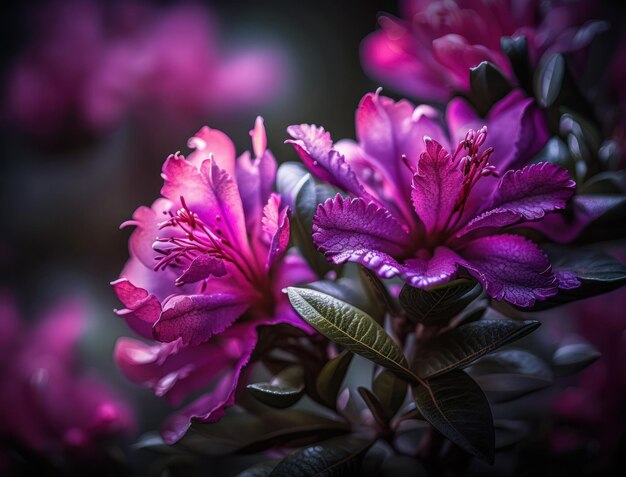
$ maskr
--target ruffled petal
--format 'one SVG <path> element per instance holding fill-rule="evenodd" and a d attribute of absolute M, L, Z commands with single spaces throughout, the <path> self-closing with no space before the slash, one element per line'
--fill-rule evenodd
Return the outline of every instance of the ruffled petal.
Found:
<path fill-rule="evenodd" d="M 423 256 L 406 260 L 401 274 L 403 278 L 409 285 L 419 288 L 429 288 L 449 281 L 455 278 L 457 273 L 458 263 L 463 261 L 458 255 L 448 248 L 440 246 L 436 248 L 432 255 L 426 253 Z"/>
<path fill-rule="evenodd" d="M 285 142 L 292 145 L 304 163 L 314 175 L 324 181 L 337 186 L 348 192 L 358 195 L 366 194 L 354 172 L 341 154 L 333 148 L 333 144 L 330 134 L 321 127 L 313 125 L 302 124 L 289 126 L 287 131 L 293 139 Z"/>
<path fill-rule="evenodd" d="M 288 207 L 281 207 L 281 198 L 278 194 L 272 193 L 264 209 L 262 224 L 268 246 L 268 253 L 265 265 L 265 270 L 269 271 L 271 267 L 284 253 L 289 245 L 290 231 L 290 224 L 288 216 Z"/>
<path fill-rule="evenodd" d="M 463 259 L 462 265 L 479 281 L 490 296 L 497 300 L 505 300 L 517 306 L 526 307 L 532 306 L 537 300 L 542 301 L 558 292 L 559 283 L 553 272 L 547 257 L 537 245 L 521 236 L 513 235 L 498 235 L 476 239 L 457 252 Z"/>
<path fill-rule="evenodd" d="M 163 342 L 171 342 L 181 338 L 184 344 L 190 344 L 195 345 L 208 340 L 212 336 L 222 332 L 236 321 L 250 306 L 250 297 L 245 294 L 223 293 L 212 290 L 209 295 L 188 295 L 176 296 L 167 301 L 163 306 L 163 310 L 158 320 L 154 325 L 153 332 L 156 339 Z"/>
<path fill-rule="evenodd" d="M 464 177 L 459 167 L 453 163 L 449 154 L 439 143 L 429 138 L 425 138 L 426 150 L 421 154 L 416 172 L 413 177 L 411 197 L 415 211 L 425 227 L 428 234 L 433 236 L 445 230 L 448 225 L 449 218 L 454 211 L 455 205 L 461 191 Z"/>
<path fill-rule="evenodd" d="M 361 198 L 344 198 L 340 194 L 319 205 L 313 220 L 313 240 L 317 247 L 332 261 L 337 264 L 349 261 L 357 262 L 375 270 L 382 276 L 392 276 L 399 272 L 396 261 L 390 257 L 405 254 L 410 246 L 410 236 L 405 229 L 387 210 Z"/>
<path fill-rule="evenodd" d="M 121 278 L 111 283 L 111 284 L 118 298 L 126 308 L 119 310 L 115 310 L 115 313 L 123 318 L 131 329 L 140 335 L 146 338 L 152 338 L 152 327 L 159 317 L 161 313 L 161 304 L 157 297 L 148 293 L 145 289 L 137 287 L 125 278 Z"/>
<path fill-rule="evenodd" d="M 189 148 L 195 149 L 187 158 L 188 162 L 198 168 L 207 159 L 212 158 L 213 162 L 221 169 L 227 172 L 229 175 L 234 176 L 235 168 L 235 148 L 230 138 L 224 132 L 204 126 L 193 137 L 189 139 L 187 144 Z"/>
<path fill-rule="evenodd" d="M 542 219 L 547 213 L 565 208 L 568 200 L 574 193 L 576 183 L 570 179 L 569 174 L 564 168 L 550 163 L 540 163 L 527 166 L 520 170 L 508 171 L 500 180 L 492 195 L 487 211 L 470 221 L 456 236 L 461 236 L 477 229 L 497 229 L 524 221 L 534 221 Z"/>

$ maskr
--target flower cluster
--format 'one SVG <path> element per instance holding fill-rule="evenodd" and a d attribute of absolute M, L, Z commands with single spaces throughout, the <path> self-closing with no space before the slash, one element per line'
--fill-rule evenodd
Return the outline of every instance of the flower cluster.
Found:
<path fill-rule="evenodd" d="M 196 122 L 208 112 L 219 114 L 263 104 L 278 92 L 285 70 L 284 59 L 278 51 L 260 47 L 241 49 L 227 55 L 221 50 L 216 19 L 203 5 L 190 3 L 159 8 L 142 2 L 99 2 L 95 0 L 71 0 L 46 4 L 34 12 L 38 37 L 17 59 L 9 72 L 6 104 L 12 121 L 34 136 L 46 139 L 80 128 L 93 135 L 105 133 L 116 127 L 129 115 L 141 120 L 157 115 L 173 124 L 191 118 Z"/>
<path fill-rule="evenodd" d="M 137 226 L 130 240 L 131 258 L 113 287 L 117 295 L 126 308 L 117 311 L 140 336 L 155 341 L 152 345 L 128 337 L 120 339 L 115 350 L 115 358 L 123 373 L 133 381 L 152 388 L 157 395 L 166 397 L 176 406 L 192 393 L 201 390 L 206 392 L 166 422 L 163 433 L 168 443 L 182 438 L 193 417 L 206 423 L 221 419 L 226 408 L 233 405 L 240 377 L 257 345 L 259 327 L 286 323 L 309 333 L 312 329 L 298 318 L 281 290 L 285 287 L 314 278 L 300 257 L 285 253 L 289 243 L 290 221 L 281 197 L 272 191 L 277 163 L 266 147 L 266 136 L 262 118 L 257 119 L 252 135 L 254 158 L 247 151 L 236 159 L 233 143 L 223 132 L 203 127 L 188 143 L 195 150 L 186 158 L 179 154 L 170 156 L 164 164 L 162 196 L 150 207 L 140 207 L 124 226 Z"/>
<path fill-rule="evenodd" d="M 0 300 L 0 324 L 2 331 L 0 338 L 0 438 L 13 440 L 33 452 L 46 453 L 89 453 L 101 440 L 119 437 L 132 432 L 134 424 L 129 405 L 107 387 L 101 379 L 78 368 L 78 342 L 86 327 L 86 311 L 79 301 L 71 300 L 60 303 L 48 311 L 35 326 L 29 327 L 21 320 L 13 299 L 5 293 Z"/>
<path fill-rule="evenodd" d="M 462 269 L 481 282 L 491 296 L 521 306 L 530 306 L 557 293 L 559 286 L 570 287 L 576 285 L 567 279 L 560 283 L 544 253 L 535 244 L 520 236 L 507 232 L 513 226 L 542 219 L 547 213 L 564 208 L 575 187 L 566 170 L 548 163 L 530 165 L 518 170 L 507 170 L 511 153 L 516 154 L 515 145 L 502 145 L 503 160 L 491 159 L 501 153 L 499 148 L 490 146 L 487 126 L 468 130 L 453 150 L 443 129 L 436 120 L 421 108 L 414 109 L 406 102 L 397 103 L 376 93 L 364 96 L 357 113 L 358 144 L 338 145 L 335 149 L 325 129 L 307 125 L 290 126 L 291 142 L 313 173 L 334 183 L 353 195 L 350 199 L 338 195 L 319 206 L 313 224 L 313 240 L 320 250 L 336 264 L 350 261 L 361 263 L 385 279 L 399 275 L 413 287 L 428 288 L 455 279 Z M 453 108 L 451 124 L 458 122 L 458 112 Z M 452 127 L 453 134 L 458 135 L 460 131 Z"/>
<path fill-rule="evenodd" d="M 470 84 L 469 70 L 484 61 L 492 62 L 511 78 L 513 73 L 508 60 L 501 50 L 501 37 L 517 38 L 525 37 L 528 42 L 532 61 L 536 64 L 544 53 L 559 52 L 576 52 L 586 47 L 597 33 L 606 29 L 606 23 L 598 21 L 585 22 L 593 8 L 593 2 L 585 0 L 552 2 L 501 0 L 486 2 L 479 0 L 447 0 L 439 1 L 403 0 L 402 5 L 403 20 L 384 15 L 379 20 L 382 28 L 365 39 L 362 46 L 362 56 L 364 67 L 372 77 L 407 95 L 438 102 L 445 102 L 456 92 L 468 92 Z M 545 3 L 555 3 L 548 7 Z"/>

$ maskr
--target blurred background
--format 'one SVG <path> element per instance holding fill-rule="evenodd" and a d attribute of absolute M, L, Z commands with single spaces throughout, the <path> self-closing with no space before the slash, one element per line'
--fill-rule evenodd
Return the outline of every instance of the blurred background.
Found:
<path fill-rule="evenodd" d="M 251 147 L 248 132 L 258 114 L 264 116 L 269 146 L 279 162 L 297 159 L 294 151 L 283 143 L 287 125 L 304 122 L 322 125 L 337 138 L 354 137 L 354 111 L 362 95 L 378 86 L 364 75 L 359 58 L 360 41 L 377 28 L 377 16 L 382 12 L 399 15 L 398 1 L 361 1 L 357 3 L 328 0 L 311 2 L 238 0 L 201 2 L 67 0 L 47 2 L 4 2 L 0 8 L 0 133 L 2 165 L 0 176 L 0 240 L 1 290 L 10 296 L 23 320 L 31 323 L 64 298 L 79 302 L 88 323 L 79 342 L 81 366 L 96 372 L 130 400 L 138 421 L 126 437 L 131 441 L 143 431 L 157 429 L 170 410 L 164 402 L 125 381 L 113 364 L 112 352 L 116 338 L 130 333 L 113 311 L 119 304 L 108 283 L 116 279 L 128 256 L 127 244 L 130 229 L 118 230 L 139 205 L 148 205 L 159 195 L 161 166 L 168 154 L 187 150 L 185 141 L 204 125 L 224 131 L 234 140 L 238 155 Z M 607 420 L 624 413 L 624 402 L 618 399 L 588 421 Z M 622 339 L 623 321 L 617 317 L 615 326 L 598 338 L 599 345 L 608 334 Z M 588 396 L 573 396 L 562 408 L 576 412 Z M 624 342 L 610 343 L 613 362 L 624 358 Z M 617 291 L 605 303 L 623 303 L 623 292 Z M 611 436 L 610 446 L 625 439 L 619 433 Z M 563 313 L 575 318 L 582 308 L 572 308 Z M 613 2 L 621 18 L 620 2 Z M 529 449 L 534 457 L 542 450 Z"/>

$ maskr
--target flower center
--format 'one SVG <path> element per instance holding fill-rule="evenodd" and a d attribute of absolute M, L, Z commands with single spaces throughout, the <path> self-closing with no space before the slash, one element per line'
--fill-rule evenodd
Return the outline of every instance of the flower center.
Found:
<path fill-rule="evenodd" d="M 248 264 L 246 260 L 224 235 L 219 225 L 210 227 L 194 212 L 188 207 L 183 197 L 180 197 L 182 207 L 174 214 L 170 211 L 163 212 L 171 217 L 159 225 L 160 230 L 170 228 L 183 233 L 175 236 L 156 238 L 153 248 L 158 255 L 155 259 L 157 262 L 154 267 L 154 271 L 163 270 L 169 267 L 179 267 L 186 266 L 201 254 L 205 254 L 232 264 L 251 282 L 255 282 L 259 277 L 255 270 Z M 222 219 L 219 215 L 215 215 L 215 221 L 218 225 Z M 183 285 L 177 281 L 177 285 Z"/>

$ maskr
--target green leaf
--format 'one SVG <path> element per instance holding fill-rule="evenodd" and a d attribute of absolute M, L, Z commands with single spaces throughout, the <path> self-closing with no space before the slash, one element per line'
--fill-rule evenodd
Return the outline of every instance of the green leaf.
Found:
<path fill-rule="evenodd" d="M 317 476 L 332 477 L 342 477 L 348 475 L 362 475 L 362 462 L 365 454 L 372 444 L 372 440 L 351 436 L 341 438 L 332 439 L 295 451 L 278 464 L 270 475 L 272 477 L 313 477 Z"/>
<path fill-rule="evenodd" d="M 532 67 L 528 49 L 528 44 L 527 39 L 522 35 L 517 37 L 501 37 L 501 47 L 503 51 L 507 56 L 510 62 L 516 77 L 519 83 L 528 93 L 532 94 Z"/>
<path fill-rule="evenodd" d="M 470 99 L 476 108 L 480 115 L 484 117 L 493 105 L 512 91 L 512 87 L 509 81 L 501 70 L 495 65 L 487 61 L 483 61 L 477 66 L 470 69 Z"/>
<path fill-rule="evenodd" d="M 384 370 L 373 379 L 372 390 L 381 404 L 386 414 L 387 420 L 392 419 L 398 411 L 406 398 L 407 388 L 407 383 L 403 380 L 399 379 L 396 375 L 387 370 Z"/>
<path fill-rule="evenodd" d="M 363 289 L 368 300 L 375 309 L 375 313 L 371 316 L 382 326 L 387 312 L 394 313 L 398 312 L 397 306 L 389 294 L 387 289 L 378 276 L 368 269 L 359 265 L 359 275 Z"/>
<path fill-rule="evenodd" d="M 248 391 L 259 401 L 269 406 L 277 408 L 286 408 L 294 404 L 302 397 L 304 388 L 295 388 L 278 384 L 264 383 L 247 384 Z"/>
<path fill-rule="evenodd" d="M 192 438 L 196 436 L 202 438 L 202 452 L 209 455 L 218 455 L 232 453 L 255 453 L 279 445 L 291 445 L 309 443 L 348 432 L 349 428 L 345 424 L 313 413 L 290 409 L 284 410 L 270 410 L 258 415 L 244 413 L 230 412 L 218 422 L 212 423 L 204 423 L 194 422 L 188 434 Z M 186 435 L 182 442 L 184 444 L 188 437 Z"/>
<path fill-rule="evenodd" d="M 380 428 L 385 428 L 387 424 L 388 419 L 385 411 L 382 405 L 378 399 L 371 391 L 364 387 L 358 387 L 357 390 L 373 416 Z"/>
<path fill-rule="evenodd" d="M 466 370 L 489 397 L 492 402 L 501 402 L 517 398 L 534 391 L 548 387 L 553 383 L 553 373 L 551 368 L 540 358 L 526 351 L 515 349 L 507 349 L 494 352 L 482 358 Z"/>
<path fill-rule="evenodd" d="M 414 397 L 419 411 L 437 430 L 454 443 L 471 454 L 489 463 L 493 463 L 494 458 L 495 436 L 492 416 L 488 401 L 479 386 L 463 371 L 456 370 L 433 379 L 428 380 L 429 387 L 422 386 L 416 386 L 413 391 Z"/>
<path fill-rule="evenodd" d="M 602 354 L 596 349 L 590 343 L 573 343 L 562 346 L 555 351 L 552 362 L 558 376 L 564 376 L 576 373 L 584 369 L 598 359 Z"/>
<path fill-rule="evenodd" d="M 239 473 L 234 477 L 266 477 L 270 475 L 273 470 L 279 462 L 279 459 L 275 459 L 258 463 Z"/>
<path fill-rule="evenodd" d="M 376 308 L 370 305 L 361 290 L 354 286 L 354 280 L 347 278 L 341 278 L 337 280 L 319 280 L 305 285 L 305 287 L 327 294 L 346 302 L 364 311 L 369 314 L 370 309 Z"/>
<path fill-rule="evenodd" d="M 535 82 L 535 90 L 538 101 L 543 108 L 548 107 L 555 103 L 561 91 L 563 84 L 566 71 L 565 58 L 560 54 L 554 54 L 542 60 L 536 73 Z"/>
<path fill-rule="evenodd" d="M 415 353 L 413 370 L 422 378 L 431 378 L 468 365 L 486 354 L 498 348 L 521 338 L 537 328 L 541 324 L 537 321 L 491 320 L 483 320 L 467 324 L 446 332 L 427 341 Z"/>
<path fill-rule="evenodd" d="M 572 177 L 576 174 L 576 167 L 575 162 L 571 155 L 568 147 L 562 139 L 555 135 L 554 137 L 550 138 L 544 147 L 535 157 L 532 161 L 533 163 L 548 162 L 566 168 Z"/>
<path fill-rule="evenodd" d="M 289 299 L 293 307 L 304 320 L 329 339 L 341 346 L 398 374 L 408 380 L 413 381 L 417 379 L 409 369 L 407 361 L 401 349 L 396 343 L 375 320 L 365 313 L 349 304 L 328 295 L 312 290 L 291 287 L 287 289 Z"/>
<path fill-rule="evenodd" d="M 582 285 L 572 290 L 561 291 L 556 295 L 536 304 L 531 308 L 522 308 L 526 312 L 532 312 L 541 311 L 582 299 L 594 296 L 612 291 L 626 284 L 626 267 L 619 261 L 605 252 L 589 247 L 582 247 L 578 248 L 552 245 L 543 245 L 543 249 L 548 255 L 553 267 L 556 271 L 566 271 L 574 273 L 580 280 Z"/>
<path fill-rule="evenodd" d="M 332 409 L 336 409 L 336 403 L 339 392 L 347 371 L 354 355 L 349 351 L 345 350 L 327 363 L 320 372 L 316 381 L 316 391 L 322 402 Z"/>
<path fill-rule="evenodd" d="M 477 282 L 461 279 L 427 290 L 416 288 L 406 285 L 402 288 L 399 298 L 402 308 L 407 312 L 407 316 L 411 321 L 429 326 L 440 324 L 445 324 L 461 312 L 475 299 L 481 294 L 482 288 Z"/>

